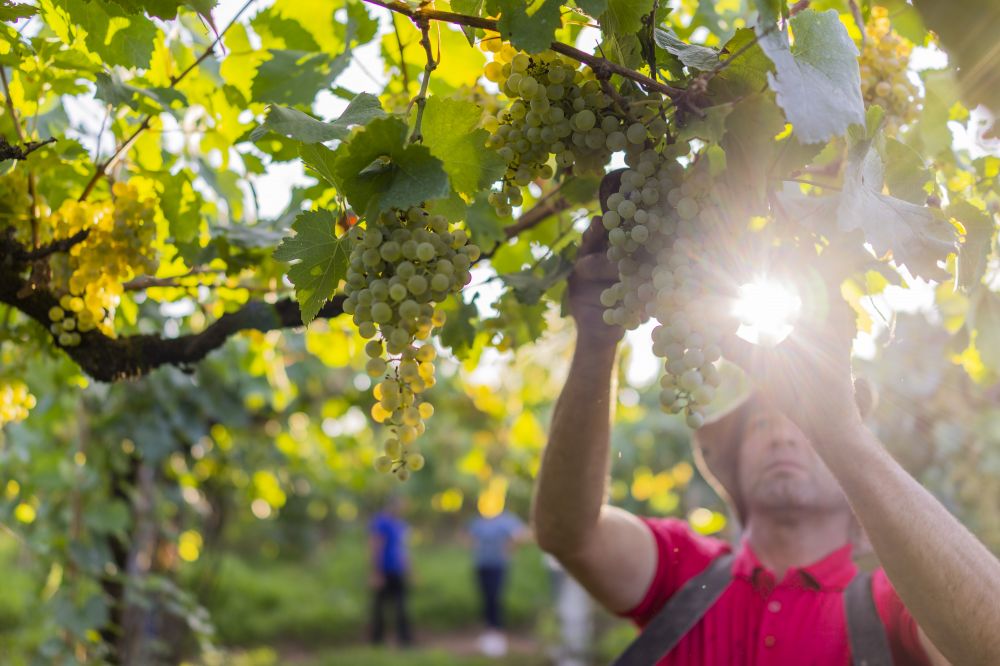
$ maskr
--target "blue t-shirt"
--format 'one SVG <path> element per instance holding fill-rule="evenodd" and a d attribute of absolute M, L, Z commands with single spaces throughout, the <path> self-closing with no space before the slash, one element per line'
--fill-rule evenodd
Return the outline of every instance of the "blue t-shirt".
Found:
<path fill-rule="evenodd" d="M 495 517 L 489 518 L 479 517 L 470 522 L 469 531 L 474 541 L 474 558 L 477 566 L 505 566 L 508 559 L 508 545 L 515 535 L 524 528 L 523 522 L 514 515 L 505 511 Z"/>
<path fill-rule="evenodd" d="M 375 556 L 383 574 L 400 574 L 405 572 L 407 562 L 405 536 L 407 527 L 405 522 L 399 518 L 385 512 L 380 512 L 374 516 L 370 524 L 370 533 L 381 538 L 381 551 Z"/>

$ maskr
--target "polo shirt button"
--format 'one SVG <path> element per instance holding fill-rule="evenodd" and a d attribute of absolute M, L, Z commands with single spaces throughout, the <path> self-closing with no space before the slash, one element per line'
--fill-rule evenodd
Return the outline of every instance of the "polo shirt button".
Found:
<path fill-rule="evenodd" d="M 764 638 L 764 645 L 767 647 L 771 647 L 775 645 L 776 641 L 775 637 L 771 635 L 769 635 Z"/>
<path fill-rule="evenodd" d="M 770 612 L 775 613 L 779 612 L 781 610 L 782 606 L 780 602 L 781 601 L 773 600 L 769 602 L 767 607 Z"/>

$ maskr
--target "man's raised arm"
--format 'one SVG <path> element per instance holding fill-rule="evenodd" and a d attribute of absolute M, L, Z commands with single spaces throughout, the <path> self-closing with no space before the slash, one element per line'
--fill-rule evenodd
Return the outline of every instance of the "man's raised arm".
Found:
<path fill-rule="evenodd" d="M 569 286 L 570 307 L 577 326 L 577 342 L 568 378 L 554 410 L 548 445 L 544 451 L 535 491 L 532 518 L 539 547 L 555 556 L 599 602 L 612 611 L 624 612 L 638 604 L 654 576 L 657 561 L 656 546 L 650 531 L 632 514 L 605 504 L 609 459 L 611 414 L 613 410 L 615 358 L 622 329 L 605 325 L 599 293 L 615 281 L 618 275 L 604 253 L 604 231 L 598 217 L 585 234 Z"/>

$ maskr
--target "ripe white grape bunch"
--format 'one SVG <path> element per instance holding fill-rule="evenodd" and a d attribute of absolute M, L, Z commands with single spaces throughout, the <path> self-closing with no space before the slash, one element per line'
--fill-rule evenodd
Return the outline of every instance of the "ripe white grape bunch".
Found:
<path fill-rule="evenodd" d="M 710 178 L 697 164 L 685 172 L 679 163 L 652 150 L 644 150 L 635 160 L 634 167 L 622 172 L 620 189 L 609 197 L 602 221 L 609 236 L 608 258 L 617 263 L 620 281 L 601 294 L 607 323 L 633 329 L 652 315 L 660 323 L 652 330 L 653 352 L 665 361 L 665 373 L 661 381 L 660 403 L 665 412 L 685 414 L 687 424 L 694 429 L 704 424 L 704 407 L 711 401 L 722 378 L 715 363 L 721 358 L 721 337 L 736 330 L 737 321 L 727 314 L 711 241 L 723 220 L 709 198 Z"/>
<path fill-rule="evenodd" d="M 352 315 L 361 336 L 367 339 L 366 352 L 369 357 L 366 369 L 370 377 L 383 379 L 374 388 L 375 403 L 371 411 L 374 421 L 388 424 L 391 434 L 384 444 L 384 453 L 374 461 L 378 471 L 394 473 L 401 481 L 424 466 L 424 459 L 415 446 L 416 439 L 425 429 L 424 421 L 433 414 L 433 406 L 421 398 L 423 392 L 434 385 L 435 348 L 429 341 L 417 346 L 416 341 L 427 341 L 434 330 L 445 323 L 445 313 L 434 306 L 470 282 L 470 266 L 481 254 L 477 245 L 470 243 L 465 229 L 451 227 L 444 216 L 430 214 L 424 207 L 412 207 L 405 211 L 395 209 L 350 230 L 351 251 L 346 279 L 345 312 Z"/>
<path fill-rule="evenodd" d="M 495 149 L 508 164 L 500 192 L 491 192 L 490 201 L 500 215 L 509 215 L 513 207 L 522 204 L 521 189 L 537 178 L 549 179 L 555 171 L 549 161 L 554 154 L 556 166 L 564 168 L 572 167 L 576 173 L 600 173 L 612 153 L 645 144 L 648 128 L 643 122 L 622 120 L 611 110 L 612 100 L 603 90 L 593 71 L 576 69 L 576 63 L 552 52 L 532 55 L 518 52 L 508 45 L 496 46 L 495 42 L 484 42 L 487 51 L 496 48 L 495 59 L 486 65 L 485 76 L 500 86 L 501 91 L 514 101 L 497 118 L 486 118 L 485 127 L 492 132 L 487 145 Z M 655 117 L 655 111 L 648 111 L 649 118 Z"/>
<path fill-rule="evenodd" d="M 887 9 L 883 7 L 873 7 L 866 28 L 867 39 L 859 59 L 863 97 L 866 105 L 877 104 L 886 110 L 886 131 L 891 135 L 895 135 L 901 127 L 915 121 L 919 110 L 919 89 L 908 77 L 909 60 L 913 45 L 892 29 Z"/>

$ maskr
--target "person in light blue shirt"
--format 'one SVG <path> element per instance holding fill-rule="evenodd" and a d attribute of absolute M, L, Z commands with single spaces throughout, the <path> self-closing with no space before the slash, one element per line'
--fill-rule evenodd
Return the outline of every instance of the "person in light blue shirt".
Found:
<path fill-rule="evenodd" d="M 514 546 L 528 537 L 528 531 L 524 523 L 515 515 L 505 511 L 491 517 L 480 516 L 471 521 L 467 530 L 472 539 L 475 568 L 483 606 L 483 615 L 488 629 L 482 640 L 483 651 L 498 656 L 506 651 L 506 641 L 502 632 L 503 624 L 502 594 L 510 556 Z"/>
<path fill-rule="evenodd" d="M 372 571 L 370 583 L 374 593 L 371 632 L 371 639 L 374 644 L 382 644 L 384 637 L 384 605 L 391 603 L 396 606 L 397 636 L 400 644 L 407 647 L 412 641 L 409 620 L 406 607 L 409 565 L 406 540 L 408 526 L 401 517 L 402 503 L 399 497 L 389 499 L 384 509 L 373 517 L 369 526 L 369 537 Z"/>

